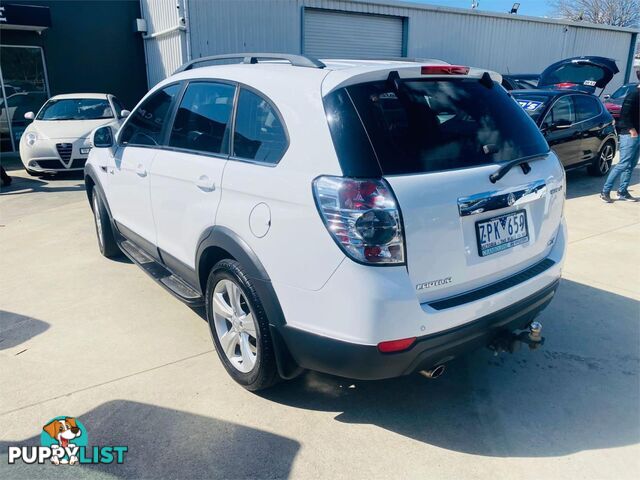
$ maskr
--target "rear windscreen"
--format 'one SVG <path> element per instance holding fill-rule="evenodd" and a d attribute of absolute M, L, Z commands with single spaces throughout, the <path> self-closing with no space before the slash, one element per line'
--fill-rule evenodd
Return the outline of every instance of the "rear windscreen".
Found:
<path fill-rule="evenodd" d="M 517 102 L 524 110 L 527 113 L 535 120 L 537 120 L 545 109 L 546 104 L 548 103 L 549 97 L 541 95 L 536 95 L 529 92 L 522 92 L 524 93 L 514 92 L 513 96 Z"/>
<path fill-rule="evenodd" d="M 382 175 L 411 174 L 462 168 L 507 161 L 519 158 L 547 153 L 549 147 L 536 126 L 519 105 L 495 82 L 491 88 L 476 79 L 431 80 L 410 80 L 400 82 L 396 89 L 392 82 L 380 81 L 349 86 L 332 93 L 324 101 L 336 149 L 342 166 L 358 164 L 355 173 L 364 174 L 362 164 L 375 161 Z M 362 124 L 371 146 L 369 159 L 362 158 L 368 150 L 362 146 Z M 342 152 L 357 152 L 361 158 L 343 158 Z M 358 142 L 358 147 L 348 148 L 349 139 Z M 353 133 L 346 134 L 345 129 L 352 129 Z M 354 106 L 357 116 L 350 111 Z M 359 117 L 361 125 L 353 120 Z M 344 175 L 351 174 L 347 168 Z M 351 99 L 352 105 L 345 101 Z"/>

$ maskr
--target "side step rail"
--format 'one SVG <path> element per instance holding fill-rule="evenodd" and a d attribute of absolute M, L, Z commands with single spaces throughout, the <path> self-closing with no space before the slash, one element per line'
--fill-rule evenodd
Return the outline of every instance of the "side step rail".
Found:
<path fill-rule="evenodd" d="M 118 244 L 126 256 L 139 266 L 158 283 L 179 299 L 191 306 L 199 306 L 203 304 L 204 300 L 200 293 L 170 271 L 134 244 L 128 240 L 124 240 Z"/>

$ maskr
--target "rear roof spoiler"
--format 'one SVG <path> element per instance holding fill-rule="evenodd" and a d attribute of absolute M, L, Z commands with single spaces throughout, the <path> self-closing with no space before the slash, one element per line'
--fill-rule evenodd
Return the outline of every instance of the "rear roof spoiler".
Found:
<path fill-rule="evenodd" d="M 201 57 L 185 63 L 173 73 L 177 73 L 196 68 L 197 64 L 222 60 L 229 60 L 236 59 L 241 60 L 237 63 L 252 64 L 257 64 L 259 59 L 266 60 L 283 60 L 287 61 L 293 66 L 312 68 L 323 68 L 327 67 L 324 63 L 312 57 L 303 55 L 278 53 L 238 53 L 236 54 L 229 54 Z"/>

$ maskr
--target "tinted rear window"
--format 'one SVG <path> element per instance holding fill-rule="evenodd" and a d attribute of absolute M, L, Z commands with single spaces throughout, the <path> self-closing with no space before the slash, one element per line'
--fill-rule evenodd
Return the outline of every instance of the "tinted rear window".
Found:
<path fill-rule="evenodd" d="M 549 150 L 546 142 L 533 122 L 507 93 L 495 83 L 490 89 L 477 79 L 404 80 L 397 91 L 390 82 L 382 81 L 350 86 L 346 89 L 361 119 L 373 149 L 373 161 L 377 161 L 380 172 L 384 175 L 421 173 L 477 166 L 545 153 Z M 331 98 L 325 104 L 334 141 L 336 137 L 331 119 L 335 113 L 330 110 Z M 346 148 L 335 145 L 338 155 Z M 353 163 L 353 159 L 340 159 L 341 163 Z M 360 134 L 354 133 L 353 138 L 361 138 Z M 339 91 L 329 95 L 341 95 Z"/>

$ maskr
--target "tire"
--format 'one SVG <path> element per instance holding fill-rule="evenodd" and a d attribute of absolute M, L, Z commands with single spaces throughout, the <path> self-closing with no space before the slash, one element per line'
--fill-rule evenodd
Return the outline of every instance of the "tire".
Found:
<path fill-rule="evenodd" d="M 594 159 L 592 164 L 587 168 L 589 174 L 593 176 L 601 177 L 609 173 L 615 153 L 615 147 L 614 143 L 609 141 L 604 144 Z"/>
<path fill-rule="evenodd" d="M 121 251 L 115 239 L 110 221 L 108 212 L 100 196 L 95 188 L 92 190 L 92 208 L 94 216 L 94 221 L 99 249 L 102 255 L 107 258 L 115 258 L 121 256 Z"/>
<path fill-rule="evenodd" d="M 273 344 L 265 311 L 252 283 L 242 265 L 234 260 L 225 259 L 217 263 L 209 273 L 206 290 L 206 314 L 215 348 L 222 363 L 230 376 L 239 384 L 249 391 L 263 390 L 272 386 L 279 381 Z"/>

